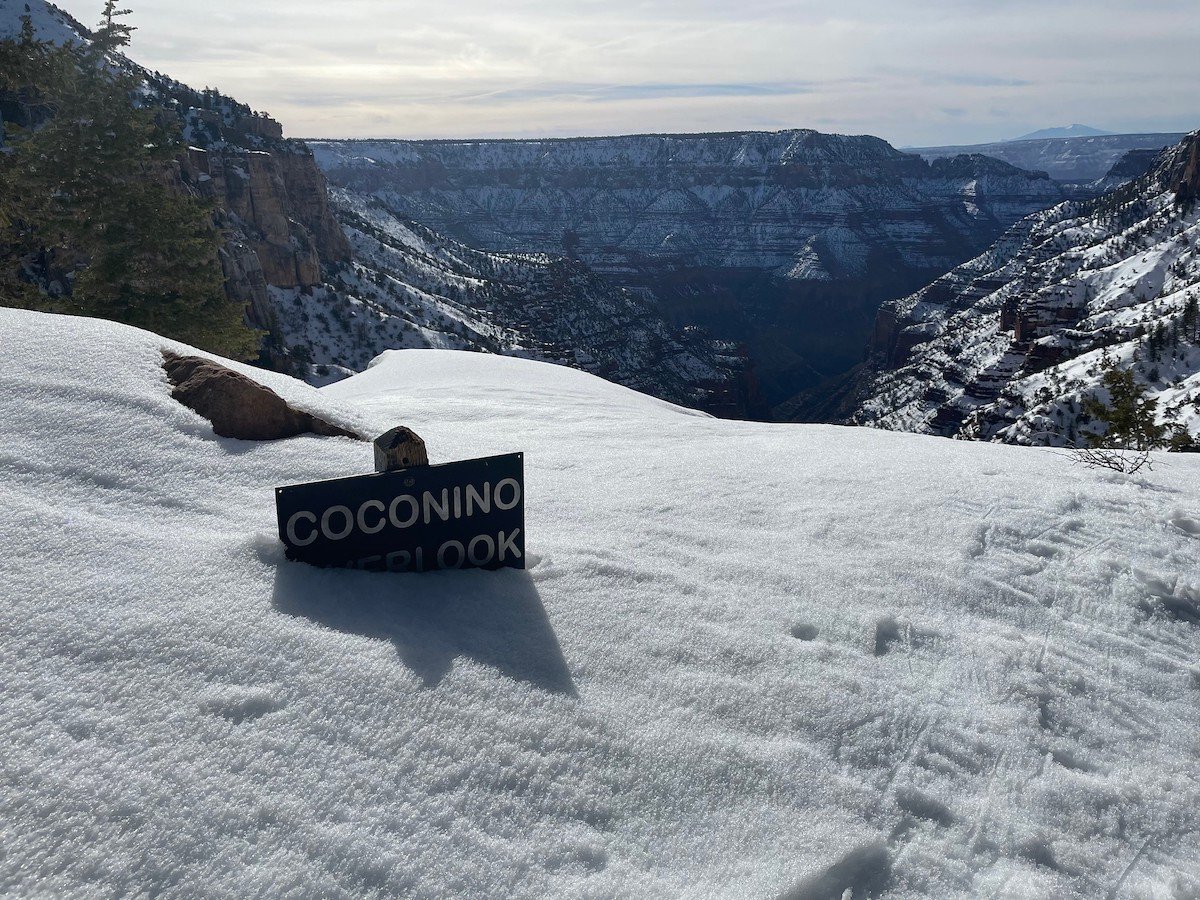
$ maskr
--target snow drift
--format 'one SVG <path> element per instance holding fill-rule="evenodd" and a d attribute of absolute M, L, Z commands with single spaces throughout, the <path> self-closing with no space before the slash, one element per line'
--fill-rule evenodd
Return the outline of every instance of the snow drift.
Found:
<path fill-rule="evenodd" d="M 393 576 L 318 570 L 286 562 L 274 532 L 273 487 L 369 471 L 370 446 L 332 437 L 258 445 L 217 438 L 207 423 L 170 399 L 160 349 L 193 350 L 116 324 L 0 310 L 5 360 L 0 370 L 0 636 L 0 894 L 304 897 L 920 897 L 1193 898 L 1200 896 L 1200 625 L 1200 458 L 1169 458 L 1142 481 L 1080 470 L 1054 452 L 851 429 L 715 421 L 569 369 L 521 360 L 443 351 L 388 352 L 366 372 L 323 390 L 242 367 L 299 407 L 369 434 L 403 423 L 419 431 L 436 461 L 526 451 L 530 570 Z"/>

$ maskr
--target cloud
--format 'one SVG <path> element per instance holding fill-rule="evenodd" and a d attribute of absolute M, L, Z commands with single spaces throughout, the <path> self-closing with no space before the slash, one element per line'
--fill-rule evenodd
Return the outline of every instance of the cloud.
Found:
<path fill-rule="evenodd" d="M 1193 89 L 1195 0 L 960 0 L 740 0 L 457 0 L 453 3 L 406 0 L 204 0 L 160 0 L 135 6 L 134 58 L 198 86 L 213 85 L 281 118 L 290 133 L 311 136 L 503 136 L 802 127 L 880 135 L 898 144 L 945 144 L 998 139 L 1069 120 L 1112 130 L 1184 130 L 1200 125 L 1200 104 Z M 96 19 L 100 0 L 59 0 L 84 22 Z"/>
<path fill-rule="evenodd" d="M 567 84 L 507 89 L 464 95 L 455 99 L 465 103 L 524 103 L 552 99 L 571 99 L 593 103 L 712 97 L 760 97 L 783 96 L 810 93 L 814 90 L 813 84 L 793 83 L 720 84 L 672 84 L 646 83 L 642 84 Z"/>

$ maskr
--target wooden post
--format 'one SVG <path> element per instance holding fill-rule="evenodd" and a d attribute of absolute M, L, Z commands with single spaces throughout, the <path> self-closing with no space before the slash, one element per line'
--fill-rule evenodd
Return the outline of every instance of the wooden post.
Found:
<path fill-rule="evenodd" d="M 407 427 L 401 426 L 390 430 L 374 441 L 375 468 L 378 473 L 429 465 L 429 461 L 424 441 L 417 434 Z"/>

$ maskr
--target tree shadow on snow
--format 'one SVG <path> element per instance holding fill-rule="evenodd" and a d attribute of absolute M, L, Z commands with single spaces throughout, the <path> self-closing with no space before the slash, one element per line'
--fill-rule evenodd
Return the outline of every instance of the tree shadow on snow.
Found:
<path fill-rule="evenodd" d="M 551 692 L 577 697 L 576 689 L 558 641 L 529 572 L 511 569 L 496 571 L 449 571 L 420 574 L 384 574 L 321 568 L 278 559 L 272 604 L 283 613 L 308 619 L 341 632 L 392 641 L 402 662 L 429 687 L 436 686 L 450 671 L 457 657 L 468 657 L 507 676 Z"/>

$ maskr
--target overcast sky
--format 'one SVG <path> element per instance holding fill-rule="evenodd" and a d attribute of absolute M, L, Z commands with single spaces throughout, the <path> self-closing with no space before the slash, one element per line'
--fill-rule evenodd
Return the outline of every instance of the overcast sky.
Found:
<path fill-rule="evenodd" d="M 1195 66 L 1200 15 L 1193 0 L 623 0 L 130 0 L 137 26 L 131 57 L 198 87 L 213 86 L 283 121 L 289 135 L 313 137 L 478 137 L 793 128 L 880 135 L 899 146 L 979 142 L 1013 137 L 1039 128 L 1079 122 L 1114 131 L 1188 131 L 1200 126 Z M 96 20 L 101 0 L 57 0 L 89 26 Z"/>

